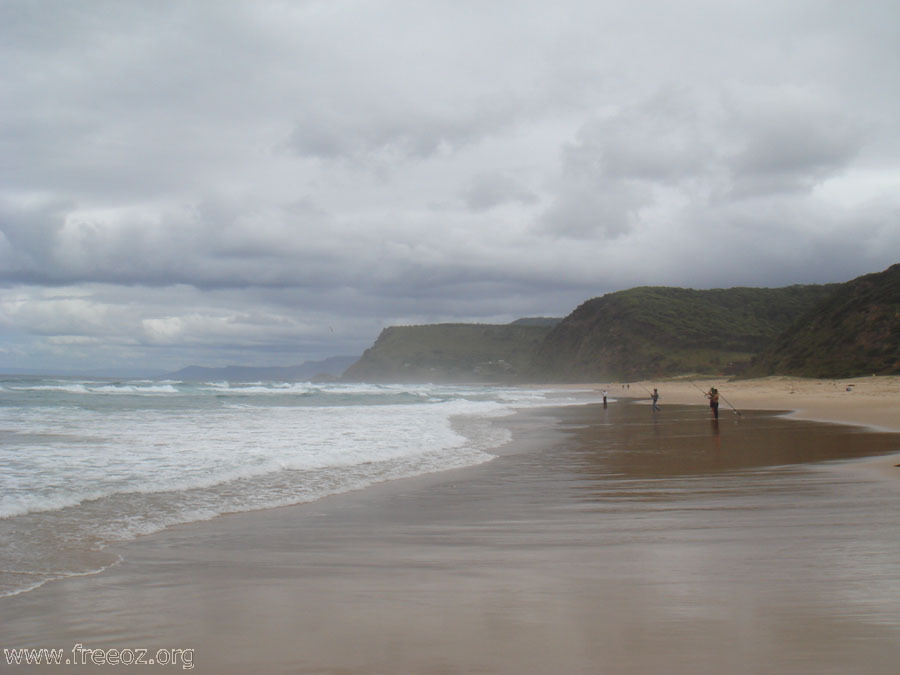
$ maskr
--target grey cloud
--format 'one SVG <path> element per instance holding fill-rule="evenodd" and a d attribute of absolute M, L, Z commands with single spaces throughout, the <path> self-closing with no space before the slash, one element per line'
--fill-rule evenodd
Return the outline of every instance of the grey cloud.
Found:
<path fill-rule="evenodd" d="M 859 134 L 848 130 L 836 129 L 825 120 L 819 121 L 804 119 L 775 125 L 771 128 L 760 130 L 747 141 L 747 147 L 735 158 L 734 167 L 738 176 L 770 173 L 776 175 L 803 175 L 812 180 L 844 168 L 859 150 L 860 143 Z"/>
<path fill-rule="evenodd" d="M 583 182 L 566 186 L 559 194 L 557 200 L 542 216 L 542 229 L 553 234 L 584 240 L 596 237 L 603 239 L 625 235 L 639 224 L 639 210 L 651 199 L 645 187 L 624 182 L 592 184 Z"/>
<path fill-rule="evenodd" d="M 589 122 L 580 130 L 578 142 L 568 150 L 567 162 L 574 166 L 595 165 L 603 178 L 610 180 L 634 180 L 663 182 L 676 181 L 703 171 L 714 153 L 714 139 L 709 129 L 709 114 L 704 120 L 703 101 L 681 92 L 664 90 L 637 104 L 625 108 L 612 117 Z"/>
<path fill-rule="evenodd" d="M 704 136 L 700 118 L 691 101 L 680 94 L 662 92 L 640 103 L 627 107 L 608 117 L 589 120 L 579 130 L 576 141 L 565 147 L 560 185 L 555 201 L 542 216 L 543 226 L 549 231 L 570 236 L 599 235 L 605 238 L 625 235 L 640 224 L 641 210 L 655 203 L 654 186 L 675 187 L 693 180 L 711 170 L 710 161 L 715 152 L 710 141 Z"/>
<path fill-rule="evenodd" d="M 491 104 L 481 104 L 467 111 L 455 110 L 429 110 L 414 102 L 409 106 L 403 105 L 403 101 L 397 101 L 385 106 L 365 106 L 365 115 L 356 110 L 348 112 L 345 108 L 329 110 L 313 105 L 296 125 L 287 142 L 289 148 L 301 156 L 323 159 L 365 159 L 372 156 L 402 159 L 425 159 L 443 150 L 454 151 L 468 144 L 477 142 L 513 123 L 515 107 L 502 101 Z"/>
<path fill-rule="evenodd" d="M 800 199 L 821 182 L 844 171 L 861 151 L 866 137 L 844 103 L 830 100 L 820 92 L 779 86 L 766 87 L 717 88 L 702 92 L 666 89 L 611 115 L 585 122 L 574 141 L 564 149 L 562 172 L 556 198 L 540 221 L 547 231 L 578 236 L 594 233 L 605 237 L 622 236 L 637 229 L 649 213 L 679 205 L 712 208 L 732 200 L 773 198 L 786 193 L 798 193 Z"/>
<path fill-rule="evenodd" d="M 324 215 L 312 207 L 297 204 L 275 208 L 208 202 L 199 207 L 170 209 L 157 213 L 132 208 L 105 213 L 85 213 L 70 204 L 39 204 L 0 208 L 0 280 L 10 283 L 21 281 L 51 284 L 94 282 L 161 285 L 182 283 L 208 287 L 229 286 L 318 285 L 335 281 L 333 265 L 342 258 L 337 240 L 330 235 Z"/>
<path fill-rule="evenodd" d="M 65 215 L 73 204 L 56 199 L 0 199 L 0 280 L 8 281 L 23 277 L 41 276 L 42 271 L 54 266 L 53 242 L 65 225 Z"/>
<path fill-rule="evenodd" d="M 504 204 L 515 203 L 530 205 L 538 203 L 538 195 L 514 176 L 504 172 L 496 172 L 485 174 L 481 174 L 473 178 L 461 193 L 467 208 L 473 211 L 485 211 Z"/>
<path fill-rule="evenodd" d="M 166 283 L 165 274 L 173 270 L 174 265 L 160 264 L 165 256 L 175 257 L 185 252 L 184 247 L 171 230 L 164 232 L 153 223 L 140 220 L 104 221 L 79 218 L 72 204 L 37 204 L 31 207 L 5 208 L 1 215 L 0 228 L 9 246 L 6 263 L 0 270 L 0 279 L 8 283 L 20 281 L 53 284 L 87 281 L 117 281 L 127 283 L 155 279 Z"/>
<path fill-rule="evenodd" d="M 844 170 L 862 149 L 866 136 L 859 124 L 853 120 L 849 102 L 834 102 L 820 91 L 780 87 L 746 89 L 728 97 L 726 126 L 727 142 L 735 149 L 725 161 L 733 180 L 732 194 L 737 197 L 784 192 L 807 191 L 826 178 Z"/>
<path fill-rule="evenodd" d="M 900 164 L 899 97 L 891 88 L 900 68 L 889 27 L 897 24 L 897 4 L 868 0 L 852 8 L 766 0 L 739 8 L 696 2 L 586 2 L 344 2 L 124 2 L 101 0 L 56 4 L 12 0 L 0 4 L 0 57 L 8 66 L 0 83 L 0 293 L 1 365 L 80 357 L 196 362 L 232 357 L 280 360 L 305 350 L 321 357 L 367 346 L 385 323 L 565 313 L 589 296 L 642 283 L 703 286 L 831 281 L 886 267 L 900 248 L 896 179 Z"/>

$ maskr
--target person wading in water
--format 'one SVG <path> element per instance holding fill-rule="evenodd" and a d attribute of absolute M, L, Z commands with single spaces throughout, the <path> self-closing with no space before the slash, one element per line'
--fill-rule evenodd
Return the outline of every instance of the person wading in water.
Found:
<path fill-rule="evenodd" d="M 709 400 L 709 405 L 712 413 L 715 419 L 718 419 L 719 397 L 718 391 L 715 387 L 711 387 L 709 391 L 706 395 Z"/>

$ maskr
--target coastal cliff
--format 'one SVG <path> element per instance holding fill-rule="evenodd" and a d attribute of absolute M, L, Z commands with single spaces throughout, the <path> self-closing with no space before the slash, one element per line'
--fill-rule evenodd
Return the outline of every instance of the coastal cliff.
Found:
<path fill-rule="evenodd" d="M 834 291 L 832 286 L 811 285 L 780 288 L 741 288 L 702 290 L 665 287 L 641 287 L 609 294 L 584 302 L 549 333 L 536 353 L 528 376 L 539 381 L 579 381 L 630 380 L 690 373 L 715 373 L 734 374 L 741 371 L 799 316 Z"/>
<path fill-rule="evenodd" d="M 378 382 L 570 382 L 629 381 L 696 373 L 735 376 L 797 375 L 811 377 L 850 377 L 863 374 L 900 374 L 900 263 L 883 271 L 840 284 L 698 290 L 669 287 L 640 287 L 608 294 L 588 300 L 563 319 L 525 319 L 506 325 L 470 324 L 445 324 L 389 327 L 383 331 L 373 346 L 345 372 L 343 379 Z"/>
<path fill-rule="evenodd" d="M 372 347 L 344 373 L 343 379 L 353 381 L 384 382 L 496 382 L 511 381 L 522 377 L 530 365 L 537 349 L 557 319 L 525 320 L 503 325 L 481 324 L 443 324 L 391 327 L 384 329 Z"/>

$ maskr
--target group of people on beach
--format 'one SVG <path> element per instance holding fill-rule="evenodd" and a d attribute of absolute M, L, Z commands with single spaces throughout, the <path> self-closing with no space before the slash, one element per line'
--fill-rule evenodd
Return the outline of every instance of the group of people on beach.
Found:
<path fill-rule="evenodd" d="M 709 391 L 703 393 L 709 401 L 709 405 L 713 418 L 718 420 L 719 414 L 719 400 L 720 396 L 716 387 L 710 387 Z M 652 404 L 652 411 L 657 413 L 660 409 L 658 402 L 660 397 L 657 387 L 653 389 L 652 394 L 646 387 L 642 387 L 649 393 Z M 604 389 L 602 393 L 603 408 L 607 408 L 607 400 L 608 392 Z M 623 384 L 622 388 L 630 388 L 630 384 Z M 701 389 L 695 384 L 693 385 L 698 389 Z"/>
<path fill-rule="evenodd" d="M 709 391 L 704 394 L 709 400 L 709 405 L 713 417 L 717 420 L 719 416 L 718 412 L 719 408 L 719 393 L 716 387 L 711 387 Z M 660 410 L 658 403 L 660 396 L 657 388 L 654 388 L 650 396 L 652 403 L 652 410 L 655 412 Z M 605 408 L 606 406 L 606 390 L 603 393 L 603 402 Z"/>

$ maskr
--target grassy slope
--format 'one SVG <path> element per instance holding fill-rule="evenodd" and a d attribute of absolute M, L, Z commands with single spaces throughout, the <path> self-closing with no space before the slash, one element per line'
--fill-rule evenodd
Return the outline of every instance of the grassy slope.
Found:
<path fill-rule="evenodd" d="M 800 315 L 834 289 L 823 286 L 793 286 L 779 289 L 743 288 L 699 290 L 662 287 L 642 287 L 610 294 L 586 301 L 549 334 L 539 350 L 530 373 L 535 379 L 563 381 L 625 380 L 690 372 L 716 373 L 736 369 L 760 352 Z"/>
<path fill-rule="evenodd" d="M 863 276 L 840 286 L 827 298 L 805 313 L 770 345 L 747 372 L 748 377 L 781 374 L 814 377 L 851 377 L 860 375 L 900 373 L 900 263 L 882 272 Z"/>
<path fill-rule="evenodd" d="M 503 380 L 566 381 L 630 380 L 690 373 L 734 373 L 746 369 L 747 375 L 789 374 L 822 377 L 841 377 L 874 373 L 887 374 L 900 372 L 900 265 L 844 284 L 758 288 L 698 290 L 664 287 L 641 287 L 606 295 L 585 302 L 551 330 L 552 319 L 504 325 L 452 324 L 387 328 L 372 347 L 345 373 L 348 379 L 375 381 L 491 381 Z"/>

